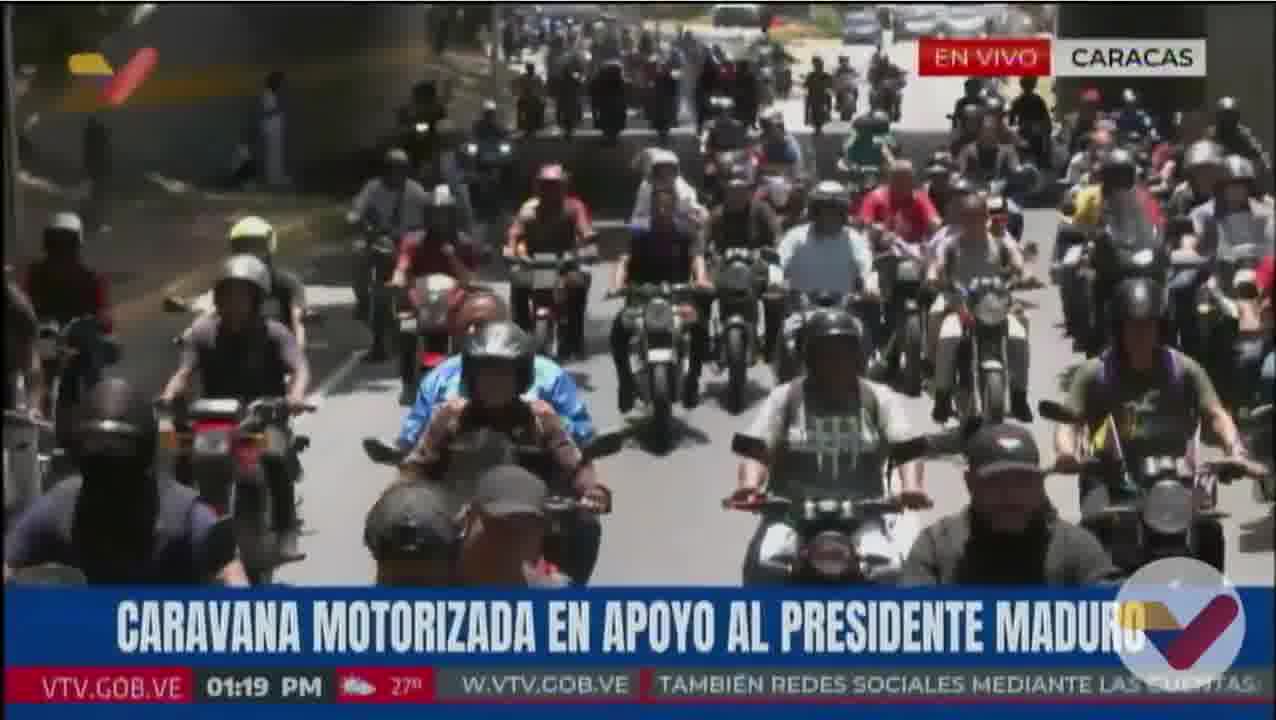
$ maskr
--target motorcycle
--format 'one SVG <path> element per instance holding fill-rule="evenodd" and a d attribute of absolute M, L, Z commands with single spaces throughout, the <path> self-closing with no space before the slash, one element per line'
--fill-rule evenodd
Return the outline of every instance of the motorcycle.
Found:
<path fill-rule="evenodd" d="M 99 320 L 92 315 L 78 317 L 63 325 L 55 321 L 43 321 L 38 330 L 36 346 L 48 384 L 47 405 L 44 414 L 60 433 L 64 430 L 63 412 L 70 410 L 86 393 L 90 385 L 105 367 L 115 364 L 119 358 L 119 345 L 104 334 Z"/>
<path fill-rule="evenodd" d="M 874 263 L 885 301 L 887 327 L 891 329 L 891 333 L 881 352 L 881 361 L 898 370 L 896 377 L 901 393 L 919 398 L 926 373 L 923 366 L 924 343 L 927 312 L 927 306 L 922 300 L 924 273 L 923 261 L 919 258 L 894 252 L 879 254 Z"/>
<path fill-rule="evenodd" d="M 1108 307 L 1097 307 L 1097 284 L 1109 281 L 1114 288 L 1123 280 L 1139 277 L 1149 278 L 1164 285 L 1167 277 L 1167 263 L 1158 235 L 1138 242 L 1118 246 L 1113 239 L 1113 229 L 1107 228 L 1099 233 L 1098 237 L 1088 243 L 1079 263 L 1079 281 L 1082 286 L 1081 290 L 1088 303 L 1080 323 L 1085 333 L 1087 357 L 1097 356 L 1110 343 L 1109 323 L 1105 321 Z M 1192 266 L 1191 260 L 1169 262 L 1169 269 L 1177 270 Z"/>
<path fill-rule="evenodd" d="M 452 334 L 449 322 L 452 296 L 458 286 L 455 279 L 445 274 L 430 274 L 416 279 L 414 287 L 406 293 L 407 299 L 399 307 L 398 314 L 399 347 L 404 358 L 404 383 L 413 388 L 421 377 L 432 371 L 444 362 L 453 352 Z"/>
<path fill-rule="evenodd" d="M 692 300 L 705 292 L 702 288 L 686 285 L 655 285 L 643 284 L 609 292 L 607 298 L 624 298 L 626 303 L 623 321 L 635 329 L 631 343 L 631 352 L 638 360 L 633 366 L 639 394 L 649 410 L 649 427 L 654 440 L 663 449 L 673 448 L 673 406 L 680 396 L 679 390 L 685 376 L 685 363 L 690 351 L 689 326 L 699 320 Z"/>
<path fill-rule="evenodd" d="M 858 89 L 855 76 L 850 75 L 836 77 L 835 105 L 842 121 L 849 122 L 856 116 L 858 107 Z"/>
<path fill-rule="evenodd" d="M 870 107 L 875 110 L 879 109 L 888 112 L 893 122 L 900 122 L 902 115 L 902 96 L 906 81 L 905 76 L 901 75 L 885 79 L 872 88 L 870 102 Z"/>
<path fill-rule="evenodd" d="M 768 568 L 784 574 L 790 584 L 824 586 L 866 585 L 891 585 L 896 581 L 908 550 L 891 547 L 894 543 L 881 543 L 883 535 L 890 536 L 894 523 L 891 518 L 905 513 L 905 507 L 889 494 L 888 481 L 896 467 L 920 458 L 928 452 L 930 443 L 926 437 L 919 437 L 891 446 L 881 496 L 874 498 L 859 498 L 830 493 L 794 499 L 772 494 L 763 494 L 741 501 L 728 498 L 722 502 L 724 509 L 766 514 L 781 513 L 786 514 L 798 537 L 796 558 L 780 567 Z M 759 439 L 736 434 L 732 442 L 732 451 L 739 456 L 772 465 L 771 453 Z"/>
<path fill-rule="evenodd" d="M 1240 317 L 1238 303 L 1256 303 L 1261 295 L 1257 282 L 1256 270 L 1268 250 L 1255 242 L 1232 247 L 1218 254 L 1211 266 L 1205 266 L 1198 277 L 1201 281 L 1197 291 L 1197 336 L 1201 342 L 1201 360 L 1224 394 L 1226 403 L 1234 409 L 1244 407 L 1252 401 L 1252 386 L 1254 378 L 1240 378 L 1235 361 L 1237 344 L 1240 340 L 1239 325 Z M 1211 277 L 1214 282 L 1206 282 Z"/>
<path fill-rule="evenodd" d="M 1273 443 L 1272 404 L 1265 404 L 1240 414 L 1239 423 L 1245 434 L 1246 445 L 1258 460 L 1266 465 L 1268 473 L 1254 475 L 1253 496 L 1254 502 L 1270 505 L 1276 502 L 1276 476 L 1270 471 L 1273 466 Z"/>
<path fill-rule="evenodd" d="M 545 559 L 563 568 L 577 585 L 585 585 L 588 579 L 583 568 L 573 561 L 572 514 L 598 511 L 585 506 L 563 482 L 567 479 L 555 465 L 555 461 L 545 449 L 514 444 L 506 434 L 468 426 L 463 420 L 463 431 L 448 446 L 448 467 L 441 484 L 452 489 L 451 496 L 456 504 L 454 511 L 458 511 L 472 499 L 478 477 L 489 468 L 503 464 L 518 465 L 545 479 L 551 493 L 543 506 L 551 524 L 543 546 Z M 615 455 L 624 448 L 625 438 L 621 432 L 607 432 L 598 434 L 580 450 L 584 462 L 591 462 Z M 376 464 L 398 468 L 407 457 L 407 453 L 394 444 L 372 437 L 365 437 L 361 444 L 368 458 Z"/>
<path fill-rule="evenodd" d="M 726 406 L 731 415 L 739 414 L 744 408 L 748 369 L 754 364 L 758 349 L 757 325 L 760 290 L 765 287 L 767 276 L 767 265 L 758 251 L 745 248 L 728 248 L 722 253 L 714 284 L 717 294 L 716 312 L 712 320 L 710 332 L 718 352 L 718 364 L 727 371 Z"/>
<path fill-rule="evenodd" d="M 568 287 L 578 287 L 587 282 L 588 276 L 584 274 L 586 266 L 598 260 L 592 256 L 581 256 L 574 252 L 560 254 L 554 253 L 537 253 L 528 258 L 518 257 L 507 258 L 512 270 L 511 283 L 530 290 L 531 316 L 533 323 L 533 335 L 538 353 L 551 357 L 557 357 L 566 340 L 561 320 L 566 314 L 566 291 Z"/>
<path fill-rule="evenodd" d="M 1120 448 L 1119 438 L 1114 438 L 1114 452 L 1105 452 L 1096 457 L 1089 442 L 1084 450 L 1084 459 L 1074 467 L 1055 467 L 1049 471 L 1054 474 L 1084 474 L 1100 482 L 1082 496 L 1083 524 L 1091 529 L 1110 552 L 1115 565 L 1130 574 L 1148 563 L 1169 557 L 1191 557 L 1206 563 L 1224 573 L 1225 542 L 1220 520 L 1227 515 L 1217 509 L 1218 487 L 1248 475 L 1261 474 L 1264 469 L 1250 462 L 1229 459 L 1199 463 L 1179 457 L 1127 457 Z M 1061 424 L 1084 425 L 1085 420 L 1056 402 L 1043 401 L 1038 405 L 1041 416 Z M 1116 423 L 1111 415 L 1099 426 L 1113 429 Z M 1187 457 L 1199 457 L 1195 450 L 1189 450 Z M 1199 432 L 1193 444 L 1199 450 Z"/>
<path fill-rule="evenodd" d="M 806 99 L 806 111 L 808 118 L 808 123 L 816 136 L 822 135 L 822 128 L 831 120 L 832 100 L 830 95 L 826 92 L 816 96 L 808 95 Z"/>
<path fill-rule="evenodd" d="M 486 219 L 494 219 L 502 210 L 502 204 L 509 195 L 510 182 L 514 164 L 514 149 L 511 141 L 503 140 L 473 141 L 464 144 L 461 149 L 462 168 L 476 214 Z"/>
<path fill-rule="evenodd" d="M 275 501 L 262 464 L 262 456 L 268 454 L 285 456 L 290 482 L 299 482 L 301 472 L 297 457 L 309 447 L 309 439 L 303 435 L 288 436 L 289 413 L 284 399 L 264 398 L 246 404 L 238 400 L 204 398 L 188 404 L 178 403 L 170 407 L 159 404 L 163 444 L 177 456 L 189 462 L 190 476 L 185 478 L 219 517 L 230 521 L 249 580 L 254 584 L 269 584 L 280 561 L 273 550 L 272 508 Z M 314 412 L 316 406 L 306 406 L 303 411 Z"/>
<path fill-rule="evenodd" d="M 957 360 L 955 395 L 958 413 L 964 424 L 977 419 L 992 424 L 1003 422 L 1006 416 L 1007 386 L 1006 351 L 1006 324 L 1012 310 L 1012 285 L 1002 276 L 984 276 L 973 279 L 968 286 L 950 288 L 959 298 L 957 306 L 964 332 Z"/>
<path fill-rule="evenodd" d="M 397 254 L 397 239 L 375 221 L 370 219 L 363 222 L 361 236 L 353 241 L 352 248 L 356 256 L 355 264 L 360 270 L 354 285 L 354 292 L 356 296 L 356 309 L 359 319 L 364 321 L 369 329 L 374 329 L 389 323 L 392 315 L 386 284 L 391 277 Z"/>
<path fill-rule="evenodd" d="M 703 160 L 703 174 L 701 195 L 706 207 L 716 207 L 725 201 L 725 189 L 722 177 L 737 165 L 746 162 L 752 163 L 756 167 L 758 161 L 757 156 L 748 150 L 720 151 Z"/>

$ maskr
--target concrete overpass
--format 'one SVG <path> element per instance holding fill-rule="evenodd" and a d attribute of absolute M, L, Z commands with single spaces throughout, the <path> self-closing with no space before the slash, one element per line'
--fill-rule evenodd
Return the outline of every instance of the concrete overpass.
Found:
<path fill-rule="evenodd" d="M 1132 87 L 1141 92 L 1150 107 L 1165 112 L 1208 107 L 1216 99 L 1229 94 L 1240 100 L 1245 120 L 1269 149 L 1274 144 L 1273 79 L 1276 75 L 1271 50 L 1274 19 L 1272 3 L 1063 3 L 1059 5 L 1056 28 L 1058 37 L 1127 38 L 1207 38 L 1207 78 L 1086 79 L 1082 78 L 1061 79 L 1055 84 L 1060 103 L 1067 107 L 1074 101 L 1081 86 L 1099 87 L 1105 98 L 1115 98 L 1123 87 Z"/>

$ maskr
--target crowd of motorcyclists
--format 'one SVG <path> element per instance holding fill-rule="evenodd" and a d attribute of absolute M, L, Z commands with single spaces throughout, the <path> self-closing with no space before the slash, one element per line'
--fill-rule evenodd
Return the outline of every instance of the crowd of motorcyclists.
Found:
<path fill-rule="evenodd" d="M 760 87 L 749 61 L 730 63 L 709 48 L 695 93 L 705 172 L 698 188 L 684 177 L 677 155 L 657 147 L 640 158 L 643 180 L 608 295 L 624 301 L 609 330 L 622 414 L 642 404 L 653 439 L 671 445 L 673 407 L 697 407 L 706 365 L 728 374 L 729 409 L 739 413 L 747 368 L 769 362 L 778 381 L 747 430 L 734 438 L 740 482 L 723 507 L 763 514 L 743 563 L 745 583 L 1078 584 L 1113 581 L 1162 554 L 1187 554 L 1223 569 L 1222 531 L 1201 493 L 1211 483 L 1249 475 L 1272 503 L 1270 435 L 1273 211 L 1268 195 L 1271 162 L 1225 97 L 1203 137 L 1180 137 L 1173 119 L 1159 124 L 1128 91 L 1111 113 L 1092 90 L 1058 128 L 1028 78 L 1011 106 L 974 80 L 954 108 L 952 146 L 930 156 L 920 174 L 889 129 L 899 116 L 903 75 L 879 52 L 868 72 L 874 96 L 862 117 L 841 78 L 856 73 L 843 61 L 831 76 L 817 63 L 806 79 L 808 122 L 816 131 L 847 103 L 854 121 L 836 179 L 813 177 L 782 114 L 741 86 Z M 584 357 L 594 224 L 562 165 L 543 166 L 514 216 L 500 254 L 513 273 L 509 301 L 477 283 L 484 252 L 470 235 L 476 191 L 431 145 L 446 100 L 424 85 L 400 118 L 407 137 L 353 201 L 355 311 L 371 332 L 370 363 L 398 357 L 407 416 L 396 442 L 364 439 L 366 454 L 398 475 L 368 515 L 364 538 L 382 585 L 559 587 L 589 582 L 612 497 L 596 461 L 620 449 L 617 435 L 597 432 L 577 387 L 560 363 Z M 308 440 L 292 432 L 289 418 L 310 410 L 304 286 L 274 261 L 275 231 L 263 218 L 241 219 L 228 233 L 228 259 L 207 311 L 180 336 L 178 369 L 155 401 L 103 373 L 116 358 L 104 282 L 79 259 L 83 225 L 65 212 L 45 229 L 45 256 L 6 289 L 6 378 L 6 420 L 53 427 L 78 475 L 46 492 L 29 490 L 11 515 L 5 570 L 46 562 L 78 567 L 91 583 L 267 583 L 278 564 L 299 559 L 295 487 Z M 1027 424 L 1035 420 L 1028 385 L 1028 310 L 1014 292 L 1037 287 L 1020 205 L 1052 166 L 1066 184 L 1050 273 L 1063 297 L 1067 329 L 1086 356 L 1064 401 L 1036 407 L 1058 425 L 1054 464 L 1045 468 Z M 655 48 L 652 38 L 619 36 L 615 56 L 577 52 L 570 27 L 550 29 L 550 82 L 526 69 L 518 114 L 545 112 L 527 97 L 586 77 L 596 118 L 625 110 L 625 43 Z M 929 508 L 924 459 L 954 448 L 966 455 L 970 507 L 923 530 L 910 511 Z M 1043 480 L 1053 472 L 1078 474 L 1082 523 L 1064 523 L 1046 498 Z M 928 385 L 941 434 L 921 436 L 901 410 L 895 392 L 919 396 Z M 509 139 L 492 106 L 475 126 L 473 157 Z M 1200 427 L 1227 457 L 1205 462 Z M 175 456 L 172 475 L 155 458 L 161 445 Z M 1134 528 L 1108 521 L 1135 507 Z M 667 57 L 656 74 L 683 66 Z"/>

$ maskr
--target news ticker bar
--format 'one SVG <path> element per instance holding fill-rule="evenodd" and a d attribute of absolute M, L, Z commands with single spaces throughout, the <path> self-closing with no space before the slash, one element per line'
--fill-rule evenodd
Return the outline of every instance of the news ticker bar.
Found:
<path fill-rule="evenodd" d="M 483 702 L 700 703 L 710 702 L 838 703 L 941 702 L 1139 703 L 1164 702 L 1271 703 L 1276 695 L 1276 680 L 1272 669 L 1230 671 L 1206 686 L 1192 690 L 1150 685 L 1119 669 L 992 669 L 910 668 L 888 669 L 832 668 L 686 668 L 663 669 L 597 668 L 428 668 L 394 667 L 338 668 L 6 668 L 5 703 L 76 703 L 414 704 Z"/>

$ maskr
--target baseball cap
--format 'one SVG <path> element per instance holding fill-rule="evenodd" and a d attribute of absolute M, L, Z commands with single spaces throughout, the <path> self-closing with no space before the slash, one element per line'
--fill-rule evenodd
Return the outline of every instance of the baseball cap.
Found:
<path fill-rule="evenodd" d="M 1031 432 L 1023 426 L 1005 423 L 985 426 L 979 429 L 967 443 L 966 452 L 968 467 L 976 477 L 985 477 L 1006 472 L 1020 472 L 1041 473 L 1039 450 Z"/>
<path fill-rule="evenodd" d="M 479 478 L 473 501 L 474 505 L 486 515 L 495 517 L 532 516 L 543 517 L 548 490 L 544 482 L 535 475 L 520 466 L 502 465 L 490 469 Z"/>
<path fill-rule="evenodd" d="M 456 541 L 458 534 L 452 511 L 454 504 L 443 489 L 421 482 L 395 484 L 382 495 L 367 514 L 364 537 L 366 546 L 375 553 L 387 551 L 397 554 L 422 554 L 434 549 L 444 549 Z"/>

